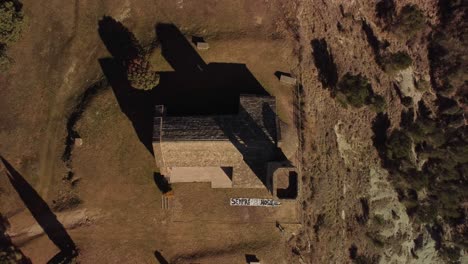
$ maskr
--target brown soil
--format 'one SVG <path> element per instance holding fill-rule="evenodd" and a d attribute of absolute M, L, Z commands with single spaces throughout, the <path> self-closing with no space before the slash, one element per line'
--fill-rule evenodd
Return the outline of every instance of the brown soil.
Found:
<path fill-rule="evenodd" d="M 375 13 L 375 1 L 250 1 L 208 0 L 186 1 L 110 1 L 73 1 L 51 0 L 45 5 L 40 1 L 22 0 L 28 23 L 19 42 L 10 49 L 9 54 L 16 62 L 9 73 L 0 75 L 0 154 L 12 164 L 38 192 L 50 207 L 62 197 L 77 196 L 83 202 L 75 207 L 56 214 L 80 250 L 80 263 L 157 263 L 154 253 L 157 249 L 171 263 L 245 263 L 245 254 L 253 254 L 266 263 L 350 263 L 350 247 L 355 246 L 359 254 L 370 256 L 393 252 L 399 262 L 409 262 L 406 249 L 398 246 L 412 241 L 412 230 L 405 225 L 396 231 L 406 234 L 396 238 L 391 235 L 384 249 L 374 243 L 367 233 L 374 228 L 371 220 L 363 224 L 362 215 L 389 215 L 394 208 L 405 220 L 406 214 L 388 186 L 387 175 L 380 167 L 380 160 L 372 141 L 372 122 L 377 115 L 368 108 L 356 109 L 341 107 L 319 80 L 319 72 L 314 62 L 311 40 L 324 39 L 333 55 L 339 77 L 348 72 L 362 74 L 368 77 L 375 92 L 385 97 L 391 126 L 398 126 L 402 107 L 392 77 L 384 73 L 376 63 L 373 51 L 363 30 L 363 20 L 370 26 L 377 37 L 389 41 L 391 50 L 406 50 L 414 60 L 414 79 L 428 79 L 429 68 L 425 38 L 429 30 L 421 32 L 412 41 L 406 41 L 380 28 Z M 68 174 L 67 164 L 62 160 L 67 134 L 67 121 L 84 92 L 104 77 L 98 59 L 110 56 L 98 34 L 98 22 L 105 14 L 121 22 L 146 46 L 154 39 L 156 23 L 174 23 L 188 38 L 192 35 L 203 36 L 210 44 L 210 50 L 199 52 L 206 62 L 231 62 L 244 63 L 266 90 L 277 97 L 279 116 L 289 127 L 286 147 L 292 159 L 298 154 L 303 188 L 299 210 L 291 209 L 303 225 L 298 229 L 293 225 L 283 233 L 275 226 L 275 218 L 288 217 L 293 213 L 243 208 L 232 212 L 224 203 L 230 196 L 260 197 L 267 194 L 257 190 L 213 191 L 204 184 L 175 184 L 174 212 L 161 209 L 161 194 L 153 181 L 154 159 L 137 137 L 131 122 L 120 109 L 112 89 L 104 85 L 89 103 L 74 128 L 83 140 L 83 146 L 74 148 L 71 157 L 74 184 L 62 179 Z M 47 237 L 36 230 L 37 226 L 6 177 L 0 177 L 0 211 L 13 225 L 8 231 L 13 240 L 34 263 L 44 263 L 57 253 L 58 249 Z M 274 71 L 291 72 L 302 82 L 302 92 L 279 84 Z M 398 9 L 406 3 L 417 3 L 427 16 L 430 24 L 437 23 L 436 8 L 432 1 L 396 1 Z M 172 70 L 155 49 L 151 59 L 155 70 Z M 295 125 L 300 126 L 300 151 L 296 154 Z M 387 206 L 377 195 L 382 189 L 393 207 Z M 426 92 L 421 99 L 431 102 L 433 96 Z M 373 188 L 375 181 L 386 187 L 377 191 Z M 366 212 L 364 200 L 369 202 L 370 212 Z"/>
<path fill-rule="evenodd" d="M 154 183 L 153 174 L 156 170 L 153 157 L 139 140 L 130 121 L 122 112 L 111 89 L 103 86 L 89 103 L 74 128 L 83 140 L 83 146 L 73 148 L 70 164 L 62 161 L 67 135 L 67 120 L 85 91 L 100 81 L 103 76 L 98 59 L 110 57 L 98 34 L 98 22 L 105 14 L 125 24 L 145 46 L 154 38 L 156 23 L 175 23 L 188 39 L 192 34 L 205 37 L 211 44 L 211 49 L 201 54 L 206 61 L 245 63 L 262 85 L 279 98 L 280 115 L 285 122 L 292 125 L 291 88 L 280 85 L 275 76 L 274 71 L 289 72 L 297 66 L 291 39 L 285 27 L 288 11 L 280 2 L 222 1 L 125 1 L 117 4 L 113 1 L 78 1 L 71 3 L 51 0 L 46 7 L 36 1 L 24 0 L 23 5 L 29 20 L 21 39 L 9 52 L 16 62 L 9 74 L 0 76 L 2 107 L 0 145 L 1 153 L 38 192 L 51 208 L 69 197 L 79 197 L 82 203 L 55 213 L 80 250 L 79 261 L 83 263 L 156 263 L 154 253 L 157 249 L 170 262 L 183 263 L 197 261 L 205 263 L 240 263 L 245 261 L 245 254 L 253 254 L 268 262 L 279 263 L 286 261 L 290 254 L 269 210 L 246 209 L 233 214 L 225 204 L 230 196 L 253 197 L 268 195 L 254 191 L 226 192 L 211 190 L 202 184 L 195 187 L 174 186 L 177 197 L 176 203 L 185 210 L 172 214 L 161 209 L 161 194 Z M 11 228 L 7 231 L 11 238 L 34 263 L 44 263 L 57 253 L 58 249 L 41 231 L 6 177 L 0 177 L 0 210 L 11 222 Z M 293 205 L 290 212 L 280 212 L 288 222 L 297 210 Z M 73 184 L 66 178 L 69 168 L 73 170 Z M 153 62 L 153 67 L 164 70 L 164 63 Z M 193 202 L 206 196 L 198 208 Z"/>

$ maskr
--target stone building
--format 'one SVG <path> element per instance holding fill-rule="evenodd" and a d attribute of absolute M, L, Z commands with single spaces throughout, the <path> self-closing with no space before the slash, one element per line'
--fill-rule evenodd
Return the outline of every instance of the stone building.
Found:
<path fill-rule="evenodd" d="M 275 98 L 270 96 L 246 95 L 240 95 L 238 113 L 231 115 L 188 116 L 165 116 L 166 108 L 161 105 L 156 106 L 153 134 L 153 146 L 156 163 L 161 173 L 170 183 L 181 182 L 211 182 L 212 188 L 267 188 L 271 191 L 273 180 L 268 168 L 268 163 L 287 160 L 277 146 L 281 138 L 276 112 Z"/>

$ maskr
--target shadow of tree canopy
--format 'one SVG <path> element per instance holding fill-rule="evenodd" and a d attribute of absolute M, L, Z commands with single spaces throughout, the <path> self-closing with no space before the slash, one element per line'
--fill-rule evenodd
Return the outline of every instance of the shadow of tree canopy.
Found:
<path fill-rule="evenodd" d="M 62 224 L 57 219 L 56 215 L 51 210 L 47 204 L 36 191 L 9 162 L 0 156 L 6 170 L 6 174 L 10 182 L 34 218 L 44 231 L 49 238 L 61 251 L 51 259 L 48 263 L 67 263 L 78 254 L 76 246 Z"/>
<path fill-rule="evenodd" d="M 115 59 L 122 60 L 130 59 L 135 58 L 142 52 L 142 48 L 135 36 L 124 25 L 119 22 L 108 16 L 104 16 L 99 22 L 98 32 L 103 42 L 108 50 Z"/>
<path fill-rule="evenodd" d="M 333 91 L 337 85 L 338 79 L 338 73 L 336 65 L 332 54 L 325 39 L 315 39 L 311 41 L 311 45 L 313 49 L 313 56 L 315 65 L 319 72 L 319 79 L 325 88 L 329 88 Z"/>

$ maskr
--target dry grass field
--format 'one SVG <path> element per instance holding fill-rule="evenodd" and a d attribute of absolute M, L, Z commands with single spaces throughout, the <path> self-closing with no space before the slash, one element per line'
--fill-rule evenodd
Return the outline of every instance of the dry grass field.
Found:
<path fill-rule="evenodd" d="M 159 251 L 171 263 L 243 263 L 247 254 L 253 254 L 270 263 L 287 263 L 291 253 L 286 247 L 285 239 L 275 225 L 275 221 L 298 222 L 298 212 L 295 205 L 281 210 L 260 208 L 231 208 L 227 205 L 230 197 L 268 197 L 265 190 L 213 190 L 205 184 L 178 184 L 173 186 L 175 193 L 174 208 L 167 210 L 161 209 L 161 194 L 154 181 L 155 166 L 153 157 L 140 140 L 130 120 L 122 111 L 113 90 L 102 80 L 103 74 L 99 60 L 110 56 L 98 33 L 99 22 L 105 14 L 122 23 L 145 45 L 154 40 L 156 23 L 174 23 L 190 43 L 192 35 L 204 37 L 210 44 L 210 50 L 198 52 L 205 62 L 236 63 L 245 64 L 255 78 L 269 93 L 278 97 L 278 109 L 281 119 L 292 127 L 292 87 L 280 85 L 274 71 L 292 72 L 297 66 L 297 59 L 294 55 L 294 42 L 287 30 L 288 10 L 280 7 L 281 2 L 245 1 L 158 1 L 121 2 L 117 4 L 112 1 L 77 1 L 73 4 L 61 1 L 51 1 L 46 7 L 35 1 L 22 2 L 28 21 L 23 36 L 10 52 L 16 62 L 9 74 L 0 76 L 2 102 L 1 107 L 0 153 L 29 183 L 54 212 L 79 249 L 78 260 L 82 263 L 158 263 L 154 251 Z M 8 233 L 12 240 L 33 263 L 45 263 L 57 253 L 58 249 L 41 230 L 5 177 L 0 177 L 0 210 L 10 223 Z M 173 71 L 157 47 L 151 55 L 152 69 L 159 71 Z M 67 136 L 72 129 L 83 141 L 83 145 L 73 147 L 66 162 L 63 161 Z M 290 137 L 293 146 L 290 152 L 294 153 L 294 137 Z M 84 94 L 92 88 L 96 91 Z M 70 119 L 76 112 L 78 117 Z"/>
<path fill-rule="evenodd" d="M 46 263 L 60 251 L 65 252 L 76 245 L 79 263 L 244 263 L 254 254 L 264 263 L 441 263 L 460 254 L 462 263 L 468 259 L 466 249 L 456 252 L 454 238 L 467 234 L 466 194 L 461 193 L 452 204 L 452 190 L 440 188 L 439 198 L 428 193 L 438 180 L 421 183 L 420 189 L 396 189 L 396 182 L 408 184 L 415 179 L 401 176 L 398 169 L 444 177 L 455 176 L 466 185 L 466 176 L 461 176 L 467 160 L 451 164 L 451 175 L 444 174 L 446 168 L 425 166 L 435 160 L 422 157 L 427 138 L 440 136 L 445 126 L 431 119 L 440 112 L 458 131 L 445 151 L 431 154 L 461 152 L 457 144 L 466 140 L 466 92 L 462 91 L 464 58 L 461 29 L 464 7 L 458 6 L 457 16 L 447 16 L 460 1 L 384 0 L 380 1 L 256 0 L 121 0 L 52 0 L 46 1 L 20 0 L 26 18 L 21 36 L 6 52 L 15 62 L 7 73 L 0 72 L 0 154 L 6 166 L 0 166 L 0 239 L 14 246 L 33 263 Z M 188 115 L 190 107 L 196 106 L 200 113 L 216 110 L 232 112 L 233 101 L 223 100 L 230 95 L 252 90 L 266 92 L 276 97 L 283 138 L 282 150 L 298 169 L 301 190 L 297 203 L 289 203 L 277 208 L 233 208 L 228 205 L 230 197 L 269 197 L 268 191 L 260 189 L 211 189 L 208 183 L 174 183 L 169 209 L 162 209 L 163 196 L 155 181 L 158 171 L 151 148 L 152 106 L 168 98 L 169 111 Z M 417 167 L 391 169 L 385 160 L 391 148 L 390 135 L 407 122 L 414 126 L 423 114 L 437 125 L 418 139 L 420 144 L 407 143 L 409 160 L 420 154 Z M 151 91 L 130 89 L 122 63 L 133 35 L 147 53 L 152 69 L 161 75 L 160 83 Z M 427 222 L 413 212 L 446 204 L 457 221 Z M 359 76 L 358 99 L 343 84 L 344 76 Z M 296 87 L 281 84 L 277 78 L 280 72 L 290 73 L 299 80 Z M 404 54 L 404 65 L 390 65 L 391 54 Z M 202 37 L 209 45 L 209 50 L 197 50 L 194 42 Z M 434 46 L 442 50 L 440 45 L 450 47 L 434 57 Z M 385 103 L 376 111 L 376 94 Z M 457 94 L 447 82 L 446 75 L 459 89 Z M 351 99 L 363 103 L 362 107 L 349 104 Z M 464 185 L 450 181 L 454 190 Z M 75 138 L 82 139 L 82 145 L 73 143 Z M 388 68 L 402 68 L 391 73 Z"/>

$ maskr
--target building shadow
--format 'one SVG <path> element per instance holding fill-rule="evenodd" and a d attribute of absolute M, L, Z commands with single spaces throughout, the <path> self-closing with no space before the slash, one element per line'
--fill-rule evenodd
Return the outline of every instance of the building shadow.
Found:
<path fill-rule="evenodd" d="M 133 56 L 140 48 L 135 36 L 124 26 L 119 22 L 109 17 L 104 17 L 99 23 L 99 33 L 103 42 L 113 58 L 103 58 L 99 60 L 101 67 L 113 90 L 122 111 L 131 121 L 140 140 L 153 155 L 152 140 L 154 105 L 164 105 L 166 110 L 166 116 L 222 115 L 237 114 L 240 94 L 268 94 L 250 71 L 245 64 L 235 63 L 206 63 L 176 26 L 172 24 L 157 24 L 155 29 L 162 55 L 175 71 L 159 72 L 160 78 L 159 84 L 151 91 L 142 91 L 132 88 L 126 77 L 126 71 L 123 65 L 125 59 Z"/>
<path fill-rule="evenodd" d="M 15 246 L 6 232 L 7 228 L 9 227 L 9 223 L 7 219 L 0 213 L 0 253 L 3 255 L 0 255 L 0 263 L 11 263 L 7 260 L 13 259 L 19 264 L 32 264 L 31 260 L 24 255 L 24 253 Z"/>
<path fill-rule="evenodd" d="M 164 105 L 166 109 L 166 116 L 172 116 L 214 115 L 237 114 L 240 94 L 258 94 L 267 95 L 267 93 L 250 71 L 245 64 L 235 63 L 206 63 L 176 26 L 172 24 L 157 24 L 156 29 L 157 38 L 160 42 L 162 55 L 175 71 L 167 72 L 160 72 L 160 83 L 154 90 L 153 99 L 154 104 Z"/>
<path fill-rule="evenodd" d="M 274 73 L 275 77 L 279 80 L 281 79 L 281 75 L 282 76 L 292 77 L 292 74 L 290 73 L 279 71 L 275 71 Z"/>
<path fill-rule="evenodd" d="M 259 260 L 256 256 L 256 255 L 251 254 L 247 254 L 245 255 L 246 263 L 257 262 L 259 262 Z"/>
<path fill-rule="evenodd" d="M 47 263 L 67 263 L 77 255 L 77 247 L 62 224 L 57 219 L 56 215 L 51 210 L 47 204 L 36 191 L 9 162 L 0 156 L 1 159 L 6 169 L 6 175 L 14 188 L 34 218 L 44 231 L 44 232 L 49 238 L 61 251 Z"/>
<path fill-rule="evenodd" d="M 216 117 L 215 120 L 226 136 L 229 140 L 243 156 L 243 160 L 261 181 L 265 186 L 269 186 L 267 175 L 267 163 L 273 161 L 288 161 L 282 150 L 276 146 L 276 133 L 268 129 L 269 126 L 274 128 L 275 124 L 258 124 L 263 121 L 255 118 L 240 104 L 237 118 L 230 118 Z M 265 103 L 261 107 L 261 115 L 264 121 L 269 122 L 275 122 L 276 118 L 276 113 L 271 110 L 265 110 Z"/>
<path fill-rule="evenodd" d="M 164 194 L 169 192 L 173 190 L 172 189 L 171 185 L 164 176 L 159 173 L 154 173 L 153 176 L 154 181 L 158 189 Z"/>

